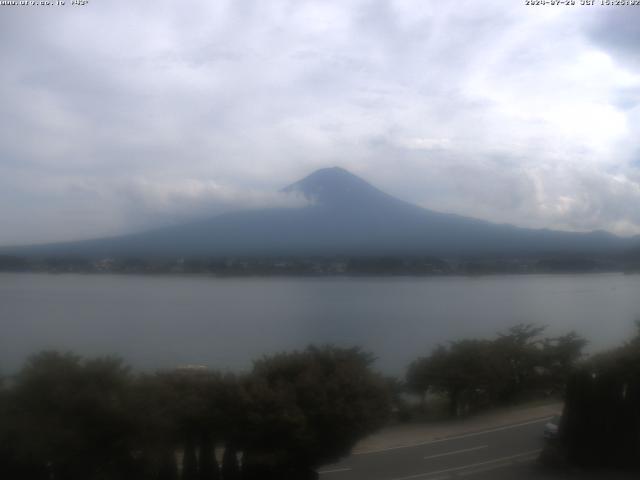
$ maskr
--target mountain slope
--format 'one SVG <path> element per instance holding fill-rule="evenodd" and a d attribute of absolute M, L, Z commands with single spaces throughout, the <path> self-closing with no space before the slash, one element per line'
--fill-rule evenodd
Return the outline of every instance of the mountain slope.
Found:
<path fill-rule="evenodd" d="M 552 253 L 567 253 L 594 254 L 619 252 L 633 244 L 634 240 L 621 238 L 604 232 L 578 233 L 526 229 L 491 223 L 470 218 L 427 210 L 397 199 L 379 190 L 358 177 L 340 168 L 321 169 L 285 188 L 282 192 L 303 195 L 311 204 L 300 208 L 279 208 L 228 213 L 200 221 L 127 236 L 13 249 L 13 253 L 40 255 L 73 255 L 89 257 L 160 256 L 346 255 L 493 255 L 518 255 Z"/>

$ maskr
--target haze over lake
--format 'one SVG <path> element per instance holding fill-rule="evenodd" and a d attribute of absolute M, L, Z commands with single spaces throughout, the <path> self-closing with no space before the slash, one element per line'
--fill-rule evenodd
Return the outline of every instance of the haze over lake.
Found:
<path fill-rule="evenodd" d="M 377 367 L 387 373 L 401 373 L 412 359 L 427 352 L 437 343 L 464 337 L 489 336 L 518 322 L 532 322 L 549 325 L 550 335 L 574 329 L 590 340 L 590 351 L 619 344 L 632 333 L 634 320 L 640 318 L 640 276 L 619 274 L 490 276 L 484 277 L 280 278 L 233 278 L 157 276 L 0 274 L 0 372 L 9 373 L 18 368 L 27 355 L 46 348 L 67 349 L 86 355 L 117 354 L 138 369 L 198 364 L 224 369 L 241 370 L 250 367 L 252 358 L 284 349 L 302 348 L 311 343 L 333 343 L 344 346 L 358 345 L 378 355 Z"/>

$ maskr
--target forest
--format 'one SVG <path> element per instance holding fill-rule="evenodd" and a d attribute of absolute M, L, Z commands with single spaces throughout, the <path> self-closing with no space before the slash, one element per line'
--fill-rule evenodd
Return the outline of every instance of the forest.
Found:
<path fill-rule="evenodd" d="M 83 358 L 75 354 L 46 351 L 31 356 L 17 374 L 5 377 L 0 384 L 0 477 L 29 480 L 132 479 L 167 480 L 316 479 L 318 468 L 348 455 L 358 441 L 393 421 L 421 421 L 436 397 L 447 406 L 442 415 L 456 418 L 469 416 L 484 409 L 543 399 L 566 399 L 558 440 L 547 445 L 542 457 L 564 465 L 636 467 L 640 456 L 640 322 L 635 338 L 617 349 L 585 357 L 586 340 L 574 332 L 558 336 L 545 336 L 545 327 L 520 323 L 490 339 L 460 339 L 438 347 L 408 365 L 404 379 L 385 377 L 374 369 L 375 356 L 360 349 L 324 346 L 266 356 L 255 361 L 251 372 L 226 373 L 195 365 L 154 372 L 135 372 L 117 357 Z"/>

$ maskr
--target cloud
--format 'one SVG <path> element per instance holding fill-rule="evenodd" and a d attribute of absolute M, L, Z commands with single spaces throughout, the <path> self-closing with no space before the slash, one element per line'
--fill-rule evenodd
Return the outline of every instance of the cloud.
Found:
<path fill-rule="evenodd" d="M 588 28 L 588 34 L 595 43 L 623 62 L 628 63 L 636 69 L 640 69 L 640 31 L 637 27 L 640 22 L 640 11 L 636 8 L 622 8 L 620 9 L 610 9 L 593 19 Z"/>
<path fill-rule="evenodd" d="M 177 180 L 170 179 L 153 180 L 143 177 L 124 179 L 97 179 L 83 175 L 47 176 L 13 175 L 14 184 L 4 189 L 4 196 L 18 208 L 8 209 L 9 214 L 4 217 L 4 234 L 7 244 L 24 243 L 23 232 L 36 239 L 44 237 L 51 241 L 61 241 L 73 238 L 90 238 L 144 230 L 201 218 L 205 218 L 235 210 L 273 208 L 299 208 L 308 205 L 308 201 L 301 196 L 257 189 L 242 188 L 194 178 Z M 17 203 L 22 198 L 34 199 L 27 203 Z M 25 215 L 31 221 L 25 223 Z"/>
<path fill-rule="evenodd" d="M 626 234 L 640 232 L 640 220 L 632 207 L 637 200 L 640 123 L 640 74 L 635 9 L 533 8 L 498 1 L 439 4 L 407 0 L 190 2 L 112 0 L 77 8 L 2 7 L 0 37 L 6 53 L 0 60 L 0 105 L 5 123 L 0 131 L 0 216 L 10 228 L 0 230 L 0 244 L 57 240 L 121 233 L 239 208 L 282 204 L 274 192 L 319 167 L 341 165 L 391 193 L 426 207 L 526 226 L 579 230 L 606 229 Z"/>
<path fill-rule="evenodd" d="M 124 183 L 105 190 L 118 192 L 126 203 L 136 204 L 136 210 L 124 209 L 138 222 L 148 222 L 152 224 L 174 223 L 185 219 L 210 216 L 224 212 L 236 210 L 274 208 L 300 208 L 308 205 L 308 201 L 299 195 L 257 190 L 240 189 L 234 186 L 218 184 L 214 182 L 193 179 L 163 183 L 153 183 L 143 179 Z M 88 190 L 96 190 L 90 186 Z"/>

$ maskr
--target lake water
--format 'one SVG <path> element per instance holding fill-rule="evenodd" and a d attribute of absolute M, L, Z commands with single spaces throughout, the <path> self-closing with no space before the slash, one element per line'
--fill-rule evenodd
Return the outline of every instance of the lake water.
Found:
<path fill-rule="evenodd" d="M 549 334 L 563 333 L 574 329 L 590 340 L 592 350 L 614 346 L 634 332 L 634 320 L 640 319 L 640 275 L 605 274 L 591 275 L 539 275 L 468 277 L 394 278 L 227 278 L 167 276 L 0 274 L 0 372 L 14 372 L 29 354 L 45 349 L 71 350 L 85 355 L 118 354 L 134 367 L 143 369 L 191 364 L 202 364 L 222 369 L 241 370 L 250 368 L 252 359 L 284 349 L 304 348 L 309 343 L 332 343 L 344 346 L 359 345 L 378 356 L 377 366 L 386 373 L 400 374 L 411 360 L 427 353 L 437 343 L 464 337 L 487 337 L 516 323 L 527 322 L 549 325 Z"/>

